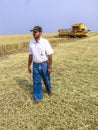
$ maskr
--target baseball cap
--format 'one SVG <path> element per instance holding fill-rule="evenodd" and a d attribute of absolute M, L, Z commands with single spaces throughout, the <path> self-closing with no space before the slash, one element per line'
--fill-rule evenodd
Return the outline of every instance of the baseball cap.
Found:
<path fill-rule="evenodd" d="M 36 26 L 31 30 L 29 31 L 37 31 L 42 32 L 42 28 L 40 26 Z"/>

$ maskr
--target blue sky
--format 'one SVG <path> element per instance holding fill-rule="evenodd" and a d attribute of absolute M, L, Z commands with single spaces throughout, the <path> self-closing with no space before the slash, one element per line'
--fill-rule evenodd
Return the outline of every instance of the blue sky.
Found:
<path fill-rule="evenodd" d="M 30 32 L 29 30 L 33 28 L 33 26 L 38 25 L 42 26 L 43 30 L 43 33 L 55 33 L 57 32 L 59 28 L 70 28 L 72 24 L 77 23 L 83 23 L 92 31 L 98 31 L 98 0 L 0 0 L 0 35 L 25 34 L 29 34 Z"/>

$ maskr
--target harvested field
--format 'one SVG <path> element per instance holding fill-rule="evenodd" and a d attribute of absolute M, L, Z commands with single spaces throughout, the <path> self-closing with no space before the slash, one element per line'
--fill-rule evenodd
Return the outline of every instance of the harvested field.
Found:
<path fill-rule="evenodd" d="M 31 75 L 27 72 L 28 50 L 28 44 L 29 40 L 33 37 L 29 35 L 17 36 L 8 36 L 9 41 L 8 39 L 7 43 L 5 37 L 0 37 L 0 56 L 1 54 L 0 61 L 0 97 L 0 130 L 98 130 L 98 33 L 90 33 L 89 37 L 81 39 L 79 38 L 75 39 L 59 38 L 56 37 L 56 34 L 48 35 L 50 34 L 44 35 L 51 43 L 53 47 L 54 51 L 53 60 L 53 71 L 51 75 L 51 78 L 53 94 L 51 97 L 48 97 L 45 92 L 45 88 L 43 84 L 43 101 L 36 105 L 33 100 Z M 10 45 L 9 48 L 5 47 L 5 51 L 1 48 Z M 22 43 L 26 43 L 25 45 L 18 47 Z M 7 53 L 8 49 L 11 53 Z M 26 45 L 26 47 L 22 48 Z M 19 40 L 14 39 L 20 39 Z"/>

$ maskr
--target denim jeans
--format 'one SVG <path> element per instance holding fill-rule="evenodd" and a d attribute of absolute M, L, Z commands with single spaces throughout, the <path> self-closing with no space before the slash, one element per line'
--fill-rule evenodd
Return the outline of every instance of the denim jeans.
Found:
<path fill-rule="evenodd" d="M 48 63 L 44 63 L 42 64 L 33 64 L 33 90 L 34 100 L 37 101 L 41 101 L 43 97 L 42 84 L 41 80 L 42 82 L 42 78 L 43 79 L 46 89 L 47 94 L 48 93 L 51 93 L 51 87 L 50 78 L 50 74 L 48 72 Z"/>

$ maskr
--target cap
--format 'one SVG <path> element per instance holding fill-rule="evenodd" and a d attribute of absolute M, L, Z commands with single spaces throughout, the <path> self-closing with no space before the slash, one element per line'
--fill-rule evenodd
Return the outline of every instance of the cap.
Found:
<path fill-rule="evenodd" d="M 42 28 L 40 26 L 36 26 L 31 30 L 29 31 L 37 31 L 42 32 Z"/>

